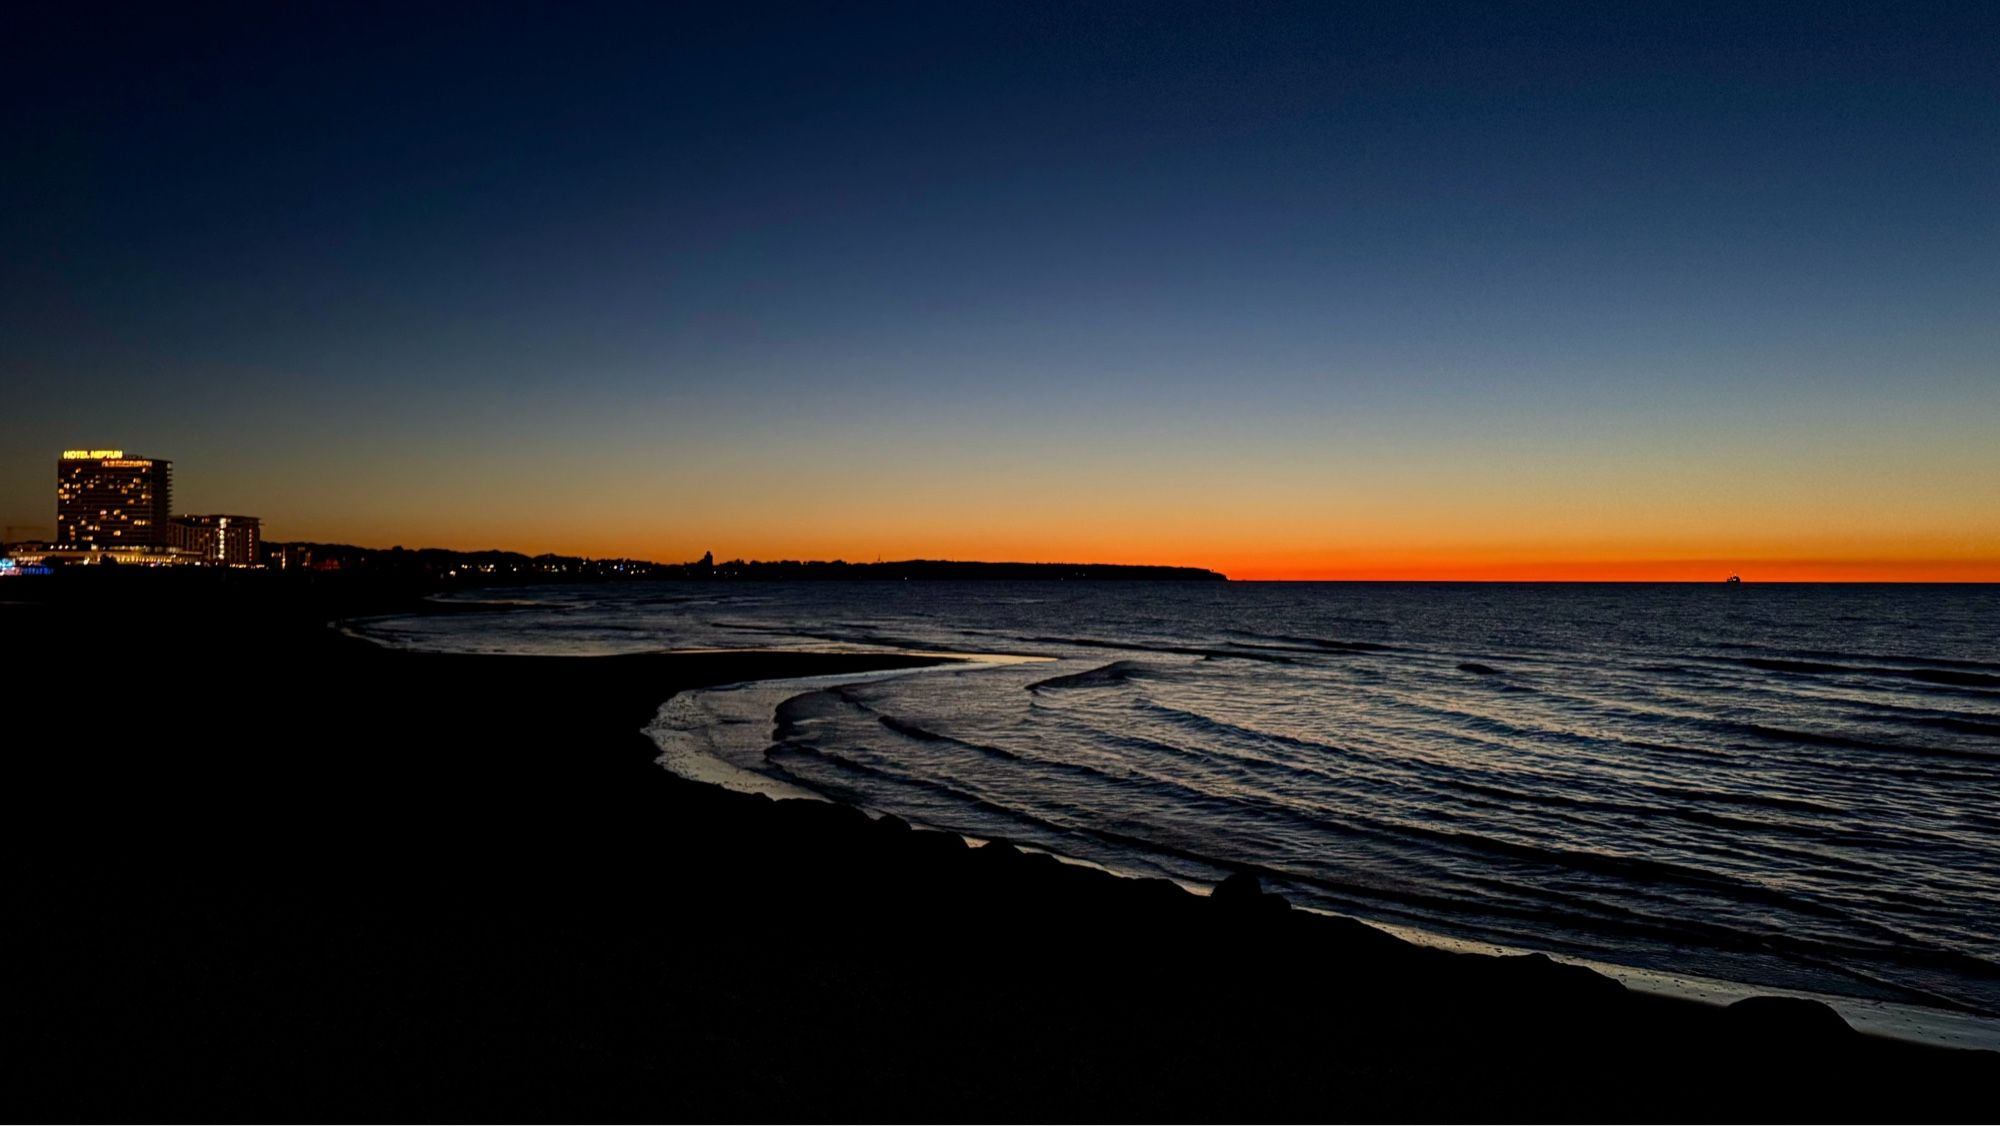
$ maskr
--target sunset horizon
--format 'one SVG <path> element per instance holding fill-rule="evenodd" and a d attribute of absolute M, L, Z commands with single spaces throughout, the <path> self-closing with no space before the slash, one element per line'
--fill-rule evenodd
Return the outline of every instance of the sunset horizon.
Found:
<path fill-rule="evenodd" d="M 899 478 L 858 493 L 817 485 L 809 472 L 790 482 L 765 478 L 757 486 L 760 507 L 788 510 L 779 520 L 728 510 L 729 481 L 689 504 L 673 520 L 657 519 L 622 491 L 575 480 L 573 498 L 544 517 L 556 527 L 533 533 L 513 517 L 496 526 L 481 513 L 477 493 L 446 488 L 315 491 L 308 498 L 315 509 L 331 503 L 396 513 L 396 521 L 298 513 L 298 498 L 267 483 L 233 483 L 199 460 L 161 456 L 173 469 L 180 508 L 261 512 L 268 540 L 645 559 L 661 563 L 691 560 L 706 552 L 745 560 L 948 560 L 1207 567 L 1245 581 L 1710 582 L 1730 577 L 1767 582 L 2000 582 L 2000 535 L 1953 527 L 1947 510 L 1859 487 L 1838 497 L 1843 516 L 1799 493 L 1780 515 L 1737 500 L 1634 511 L 1634 496 L 1601 488 L 1563 501 L 1492 497 L 1447 518 L 1447 499 L 1384 494 L 1341 489 L 1328 494 L 1231 492 L 1213 484 L 1157 498 L 1122 492 L 1076 500 L 1055 481 L 1024 488 L 977 481 L 978 519 L 955 517 L 961 499 L 928 483 L 911 489 Z M 1553 503 L 1595 510 L 1597 527 L 1562 524 L 1543 512 Z M 1857 526 L 1855 515 L 1873 503 L 1880 522 L 1906 527 L 1901 535 Z M 1431 521 L 1479 532 L 1456 540 L 1427 533 Z M 51 520 L 9 520 L 9 531 L 47 533 Z M 66 453 L 123 454 L 125 449 L 96 447 Z M 647 530 L 657 522 L 679 525 L 671 536 Z M 1523 533 L 1539 524 L 1561 535 Z M 621 526 L 615 539 L 593 528 Z M 142 442 L 131 453 L 162 452 Z M 804 529 L 773 534 L 770 524 Z M 226 449 L 224 464 L 243 464 Z"/>
<path fill-rule="evenodd" d="M 1676 544 L 1656 533 L 1673 525 L 1692 538 L 1699 518 L 1622 514 L 1618 497 L 1597 500 L 1608 521 L 1639 524 L 1650 533 L 1631 539 L 1595 537 L 1575 528 L 1556 538 L 1509 540 L 1505 508 L 1460 518 L 1485 532 L 1477 541 L 1416 537 L 1423 520 L 1408 513 L 1408 500 L 1386 507 L 1378 497 L 1318 502 L 1314 530 L 1290 529 L 1259 540 L 1260 529 L 1285 525 L 1287 516 L 1264 498 L 1239 499 L 1213 489 L 1152 502 L 1118 494 L 1111 503 L 1073 504 L 1066 531 L 1037 534 L 1045 505 L 989 494 L 976 531 L 955 531 L 939 511 L 921 509 L 897 522 L 898 503 L 851 497 L 822 497 L 807 520 L 815 534 L 785 536 L 758 531 L 753 520 L 720 516 L 711 497 L 701 513 L 727 533 L 708 537 L 696 526 L 667 537 L 646 533 L 647 513 L 627 510 L 617 491 L 578 486 L 585 506 L 567 505 L 561 517 L 571 534 L 463 527 L 467 506 L 449 494 L 429 493 L 438 512 L 390 525 L 331 518 L 316 526 L 291 514 L 293 498 L 270 489 L 221 485 L 211 468 L 185 458 L 161 457 L 174 468 L 181 507 L 261 512 L 268 541 L 343 543 L 377 549 L 395 547 L 635 558 L 665 563 L 686 561 L 712 551 L 722 558 L 868 561 L 880 559 L 1179 566 L 1215 569 L 1238 581 L 1713 582 L 1737 575 L 1747 582 L 2000 582 L 2000 538 L 1941 534 L 1949 520 L 1935 510 L 1913 523 L 1905 509 L 1896 519 L 1915 525 L 1907 536 L 1823 533 L 1836 519 L 1787 514 L 1794 533 L 1703 537 L 1699 546 Z M 606 509 L 606 498 L 621 511 L 604 521 L 629 526 L 616 540 L 591 535 L 587 514 Z M 361 493 L 337 498 L 367 508 L 406 507 L 398 494 L 384 491 L 385 505 L 368 504 Z M 54 524 L 47 519 L 8 521 L 9 532 L 45 531 Z M 68 454 L 125 454 L 123 447 L 69 448 Z M 1103 533 L 1127 527 L 1129 546 Z M 130 451 L 137 456 L 159 444 L 138 443 Z M 1730 522 L 1741 526 L 1755 514 L 1739 512 Z"/>
<path fill-rule="evenodd" d="M 639 545 L 584 547 L 551 543 L 523 547 L 472 540 L 446 542 L 420 538 L 288 536 L 273 539 L 350 544 L 375 550 L 436 548 L 460 552 L 500 551 L 531 556 L 545 554 L 638 559 L 661 563 L 685 562 L 712 551 L 717 560 L 764 562 L 786 560 L 860 563 L 929 560 L 962 562 L 1187 567 L 1214 570 L 1237 582 L 1633 582 L 1714 583 L 1736 576 L 1749 583 L 2000 583 L 2000 560 L 1864 560 L 1759 558 L 1751 555 L 1705 559 L 1629 559 L 1458 561 L 1345 561 L 1334 564 L 1271 564 L 1256 556 L 1237 559 L 1224 554 L 1074 552 L 1049 554 L 1006 552 L 975 554 L 919 550 L 859 553 L 796 551 L 775 547 L 758 551 L 649 549 Z"/>

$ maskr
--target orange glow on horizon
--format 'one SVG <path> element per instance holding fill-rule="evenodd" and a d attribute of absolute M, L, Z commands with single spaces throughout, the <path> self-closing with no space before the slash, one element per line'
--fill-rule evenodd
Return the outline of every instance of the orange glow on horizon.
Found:
<path fill-rule="evenodd" d="M 1179 545 L 1137 546 L 1121 550 L 1085 544 L 1033 551 L 1016 549 L 1003 542 L 963 540 L 865 553 L 827 543 L 789 544 L 753 541 L 740 547 L 721 536 L 714 545 L 556 542 L 508 545 L 474 537 L 307 537 L 372 546 L 440 547 L 470 551 L 494 549 L 603 558 L 632 558 L 664 563 L 689 562 L 712 550 L 717 561 L 842 560 L 858 563 L 915 559 L 1005 562 L 1180 566 L 1216 570 L 1237 581 L 1534 582 L 1662 582 L 1721 583 L 1734 573 L 1747 583 L 2000 583 L 2000 552 L 1933 556 L 1790 556 L 1767 547 L 1702 558 L 1628 556 L 1507 547 L 1451 551 L 1242 551 L 1188 549 Z"/>
<path fill-rule="evenodd" d="M 1116 504 L 1045 493 L 1030 503 L 998 490 L 970 501 L 943 492 L 936 503 L 867 503 L 839 495 L 807 495 L 788 507 L 769 502 L 751 505 L 695 495 L 669 525 L 633 526 L 577 506 L 533 529 L 464 512 L 447 521 L 416 511 L 393 521 L 316 527 L 311 535 L 267 526 L 267 537 L 385 546 L 402 545 L 688 562 L 711 550 L 717 560 L 942 560 L 1206 567 L 1243 581 L 1722 582 L 1735 573 L 1745 582 L 2000 583 L 2000 525 L 1926 511 L 1899 524 L 1861 511 L 1858 501 L 1844 520 L 1807 504 L 1772 505 L 1726 515 L 1677 513 L 1663 506 L 1599 513 L 1392 504 L 1380 497 L 1380 511 L 1347 511 L 1291 495 L 1247 494 L 1209 503 L 1189 494 L 1118 497 Z"/>
<path fill-rule="evenodd" d="M 1735 573 L 1746 583 L 2000 583 L 2000 561 L 1905 560 L 1895 561 L 1800 559 L 1734 563 L 1717 560 L 1661 560 L 1502 562 L 1433 563 L 1263 569 L 1253 565 L 1229 573 L 1231 578 L 1252 581 L 1458 581 L 1489 582 L 1722 582 Z"/>
<path fill-rule="evenodd" d="M 268 538 L 689 561 L 711 550 L 719 560 L 968 560 L 1210 567 L 1238 580 L 1720 582 L 1735 572 L 1746 582 L 2000 582 L 2000 463 L 1980 428 L 1981 401 L 1955 407 L 1952 427 L 1919 433 L 1888 429 L 1829 432 L 1764 418 L 1751 436 L 1690 446 L 1688 431 L 1580 431 L 1530 443 L 1482 433 L 1363 428 L 1343 442 L 1257 441 L 1227 430 L 1228 443 L 1171 429 L 1134 438 L 1113 418 L 1104 435 L 1018 447 L 974 425 L 913 433 L 867 425 L 788 441 L 697 441 L 636 462 L 618 445 L 543 464 L 473 450 L 434 473 L 368 461 L 269 494 Z M 255 493 L 233 503 L 238 511 L 258 511 Z"/>

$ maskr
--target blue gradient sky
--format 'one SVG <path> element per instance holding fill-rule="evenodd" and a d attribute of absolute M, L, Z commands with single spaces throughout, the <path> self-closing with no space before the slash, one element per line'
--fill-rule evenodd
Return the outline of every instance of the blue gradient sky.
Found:
<path fill-rule="evenodd" d="M 790 8 L 216 8 L 200 13 L 23 5 L 0 16 L 9 170 L 0 187 L 0 520 L 47 526 L 57 450 L 108 445 L 176 459 L 179 508 L 260 513 L 272 537 L 658 555 L 1056 557 L 1201 562 L 1258 574 L 1473 574 L 1485 566 L 1905 564 L 2000 569 L 2000 8 L 1970 6 L 1378 7 L 1148 5 Z"/>

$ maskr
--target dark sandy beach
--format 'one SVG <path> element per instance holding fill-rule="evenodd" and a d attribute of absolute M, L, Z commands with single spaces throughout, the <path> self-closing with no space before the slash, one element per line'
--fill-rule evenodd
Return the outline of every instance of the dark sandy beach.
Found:
<path fill-rule="evenodd" d="M 1236 885 L 1213 899 L 867 817 L 833 805 L 736 796 L 665 774 L 641 730 L 672 691 L 739 680 L 884 668 L 913 658 L 793 653 L 667 654 L 604 658 L 465 657 L 389 652 L 327 629 L 328 620 L 376 607 L 382 592 L 188 583 L 165 595 L 134 580 L 92 591 L 59 575 L 45 587 L 0 590 L 0 630 L 8 652 L 9 885 L 15 902 L 13 1113 L 40 1118 L 933 1118 L 1974 1118 L 1989 1114 L 2000 1058 L 1863 1037 L 1808 1003 L 1749 1002 L 1730 1011 L 1629 993 L 1604 977 L 1537 958 L 1499 959 L 1418 949 L 1357 923 L 1310 915 Z"/>

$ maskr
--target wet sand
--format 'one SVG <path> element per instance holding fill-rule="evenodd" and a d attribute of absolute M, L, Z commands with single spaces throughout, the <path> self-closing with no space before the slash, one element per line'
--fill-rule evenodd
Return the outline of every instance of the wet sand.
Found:
<path fill-rule="evenodd" d="M 672 692 L 729 682 L 886 668 L 895 657 L 752 653 L 580 658 L 462 657 L 388 652 L 326 629 L 327 620 L 365 607 L 356 599 L 237 586 L 181 591 L 172 599 L 130 583 L 111 593 L 50 588 L 0 611 L 9 657 L 10 882 L 17 893 L 16 1026 L 29 1036 L 11 1103 L 18 1115 L 55 1118 L 549 1117 L 1342 1118 L 1978 1117 L 2000 1077 L 2000 1058 L 1859 1036 L 1811 1004 L 1750 1002 L 1729 1010 L 1635 993 L 1579 967 L 1422 949 L 1351 921 L 1307 914 L 1238 884 L 1211 898 L 879 820 L 827 803 L 739 795 L 668 775 L 643 731 Z"/>

